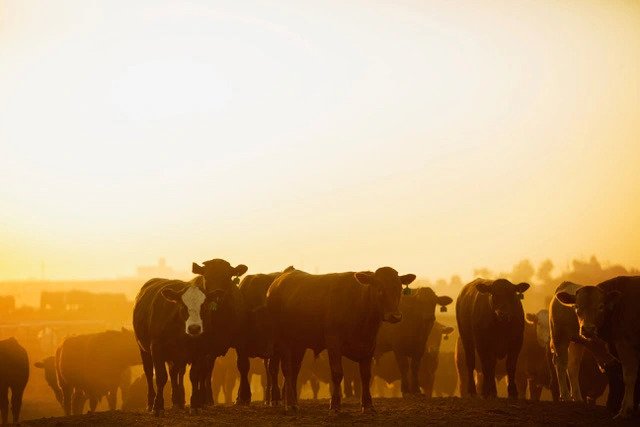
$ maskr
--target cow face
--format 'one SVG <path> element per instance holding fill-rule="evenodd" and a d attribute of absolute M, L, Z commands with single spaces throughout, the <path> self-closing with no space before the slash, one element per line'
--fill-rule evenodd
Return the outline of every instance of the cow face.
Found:
<path fill-rule="evenodd" d="M 420 302 L 422 306 L 421 308 L 427 321 L 435 322 L 435 310 L 436 306 L 444 307 L 445 307 L 453 302 L 453 298 L 446 296 L 437 296 L 435 292 L 429 287 L 420 287 L 415 292 L 416 299 Z"/>
<path fill-rule="evenodd" d="M 212 304 L 217 304 L 226 292 L 218 289 L 206 293 L 199 286 L 190 286 L 185 289 L 180 291 L 176 291 L 166 288 L 162 290 L 162 296 L 169 301 L 179 305 L 179 311 L 181 319 L 185 322 L 185 333 L 189 336 L 196 337 L 202 334 L 204 330 L 203 323 L 203 316 L 206 311 L 209 310 Z"/>
<path fill-rule="evenodd" d="M 367 272 L 361 272 L 355 273 L 356 280 L 362 284 L 369 285 L 373 291 L 375 300 L 381 313 L 382 320 L 392 323 L 397 323 L 402 319 L 402 315 L 399 309 L 400 298 L 402 293 L 402 287 L 409 284 L 415 280 L 416 276 L 412 274 L 399 276 L 395 269 L 388 267 L 383 267 L 378 269 L 375 273 Z"/>
<path fill-rule="evenodd" d="M 490 305 L 496 317 L 499 322 L 508 322 L 517 315 L 521 308 L 520 295 L 528 289 L 530 285 L 526 283 L 522 283 L 515 285 L 505 279 L 497 279 L 490 284 L 480 283 L 476 284 L 476 289 L 482 293 L 489 294 L 490 298 Z"/>
<path fill-rule="evenodd" d="M 56 371 L 55 362 L 55 358 L 52 356 L 46 358 L 41 361 L 34 363 L 34 366 L 37 368 L 43 369 L 45 379 L 47 383 L 54 393 L 57 401 L 62 405 L 63 403 L 63 396 L 61 391 L 58 385 Z"/>
<path fill-rule="evenodd" d="M 550 341 L 550 334 L 549 313 L 547 309 L 541 310 L 535 314 L 531 313 L 527 313 L 525 316 L 526 321 L 531 324 L 535 326 L 536 330 L 536 338 L 539 345 L 544 348 L 548 348 Z"/>
<path fill-rule="evenodd" d="M 227 261 L 220 259 L 212 259 L 214 260 L 205 261 L 202 266 L 192 262 L 192 273 L 204 276 L 206 280 L 207 289 L 230 289 L 230 287 L 239 284 L 239 277 L 246 273 L 248 269 L 247 265 L 240 264 L 233 268 Z"/>
<path fill-rule="evenodd" d="M 555 297 L 564 305 L 574 308 L 580 328 L 580 334 L 585 338 L 589 339 L 595 337 L 599 329 L 602 325 L 605 314 L 619 301 L 621 294 L 619 291 L 611 291 L 607 293 L 595 286 L 583 286 L 576 291 L 575 295 L 565 292 L 559 292 Z"/>

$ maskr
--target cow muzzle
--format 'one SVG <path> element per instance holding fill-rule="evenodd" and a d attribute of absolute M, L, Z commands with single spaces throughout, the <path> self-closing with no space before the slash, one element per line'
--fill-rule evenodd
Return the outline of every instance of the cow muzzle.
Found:
<path fill-rule="evenodd" d="M 199 336 L 202 332 L 202 327 L 198 324 L 189 324 L 187 328 L 187 334 L 191 336 Z"/>
<path fill-rule="evenodd" d="M 383 319 L 385 321 L 391 323 L 397 323 L 401 321 L 402 320 L 402 316 L 401 312 L 397 312 L 393 313 L 386 313 Z"/>

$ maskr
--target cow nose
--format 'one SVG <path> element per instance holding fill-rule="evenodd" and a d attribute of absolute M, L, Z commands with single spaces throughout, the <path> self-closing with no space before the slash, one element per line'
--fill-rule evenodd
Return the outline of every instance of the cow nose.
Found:
<path fill-rule="evenodd" d="M 192 324 L 188 326 L 187 331 L 189 335 L 198 335 L 201 333 L 202 329 L 200 325 L 196 324 Z"/>
<path fill-rule="evenodd" d="M 385 319 L 383 319 L 390 323 L 397 323 L 401 321 L 402 319 L 402 315 L 400 312 L 397 312 L 393 313 L 388 313 Z"/>

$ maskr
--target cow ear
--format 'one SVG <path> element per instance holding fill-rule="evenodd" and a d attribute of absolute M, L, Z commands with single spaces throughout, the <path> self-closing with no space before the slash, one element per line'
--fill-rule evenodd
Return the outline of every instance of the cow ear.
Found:
<path fill-rule="evenodd" d="M 491 293 L 491 285 L 490 285 L 483 283 L 477 283 L 476 286 L 476 290 L 481 293 Z"/>
<path fill-rule="evenodd" d="M 294 266 L 290 266 L 288 267 L 282 271 L 284 272 L 282 273 L 286 273 L 291 272 L 295 270 L 295 267 Z"/>
<path fill-rule="evenodd" d="M 161 293 L 164 298 L 169 301 L 175 303 L 179 302 L 181 299 L 181 293 L 172 289 L 168 288 L 164 288 L 166 289 L 162 289 Z"/>
<path fill-rule="evenodd" d="M 620 299 L 622 295 L 623 294 L 619 291 L 615 290 L 608 292 L 605 296 L 604 300 L 605 304 L 608 308 L 613 308 L 613 307 Z"/>
<path fill-rule="evenodd" d="M 452 303 L 453 301 L 451 297 L 447 296 L 440 296 L 438 297 L 437 298 L 437 304 L 443 306 L 443 307 Z"/>
<path fill-rule="evenodd" d="M 44 369 L 44 364 L 41 362 L 36 362 L 35 361 L 34 366 L 38 368 Z"/>
<path fill-rule="evenodd" d="M 407 285 L 411 283 L 416 279 L 416 275 L 412 274 L 407 274 L 399 277 L 400 281 L 403 285 Z"/>
<path fill-rule="evenodd" d="M 564 305 L 569 306 L 574 306 L 576 302 L 576 296 L 566 292 L 560 292 L 555 295 L 555 297 L 558 301 Z"/>
<path fill-rule="evenodd" d="M 234 271 L 233 274 L 235 276 L 241 276 L 247 272 L 248 271 L 248 267 L 247 266 L 243 264 L 240 264 L 234 268 L 233 271 Z"/>
<path fill-rule="evenodd" d="M 525 318 L 528 324 L 535 324 L 537 320 L 537 316 L 535 314 L 531 313 L 526 313 Z"/>
<path fill-rule="evenodd" d="M 355 275 L 354 276 L 357 281 L 362 284 L 368 284 L 370 285 L 375 284 L 375 277 L 373 273 L 369 272 L 357 272 L 353 274 Z"/>
<path fill-rule="evenodd" d="M 205 267 L 201 266 L 196 263 L 192 263 L 192 271 L 194 274 L 203 275 L 204 275 L 205 269 Z"/>
<path fill-rule="evenodd" d="M 515 284 L 516 292 L 521 293 L 523 293 L 530 288 L 530 285 L 528 283 L 522 282 L 524 283 L 518 283 L 520 284 L 516 285 Z"/>

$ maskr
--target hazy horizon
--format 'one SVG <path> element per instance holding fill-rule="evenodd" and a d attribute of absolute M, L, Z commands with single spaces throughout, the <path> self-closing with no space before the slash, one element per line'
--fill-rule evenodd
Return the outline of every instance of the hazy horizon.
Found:
<path fill-rule="evenodd" d="M 640 267 L 640 3 L 632 1 L 430 1 L 283 2 L 276 9 L 271 2 L 166 2 L 68 1 L 46 2 L 0 0 L 0 280 L 39 278 L 43 261 L 46 279 L 125 277 L 162 256 L 178 271 L 189 271 L 191 262 L 217 258 L 248 265 L 250 273 L 279 270 L 289 265 L 320 272 L 372 269 L 384 265 L 429 279 L 469 273 L 482 266 L 504 271 L 525 257 L 536 264 L 549 258 L 561 269 L 572 259 L 592 256 L 628 267 Z"/>

